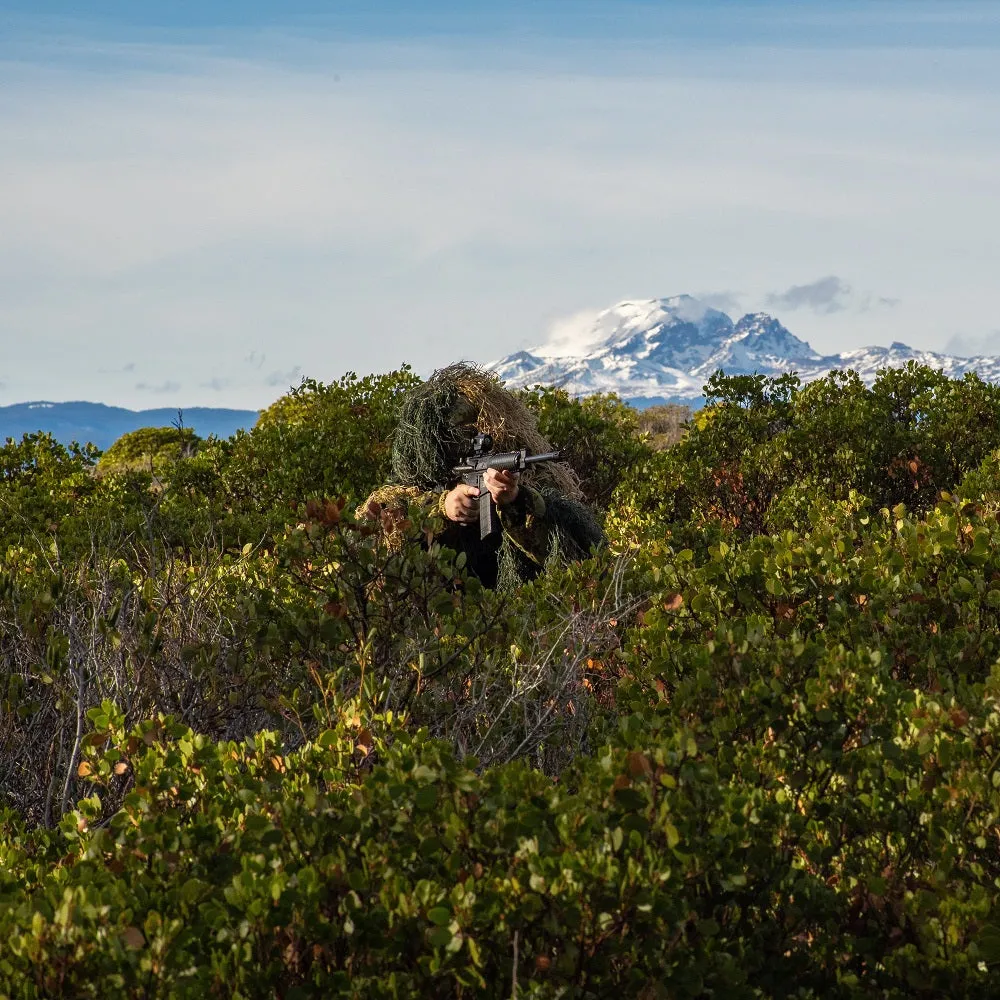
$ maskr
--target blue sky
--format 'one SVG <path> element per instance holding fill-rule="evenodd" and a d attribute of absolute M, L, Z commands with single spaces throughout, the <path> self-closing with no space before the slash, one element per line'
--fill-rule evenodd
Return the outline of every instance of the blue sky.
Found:
<path fill-rule="evenodd" d="M 637 38 L 655 32 L 662 39 L 742 45 L 778 42 L 817 45 L 983 45 L 982 26 L 996 28 L 1000 17 L 992 0 L 783 0 L 485 0 L 425 0 L 421 3 L 378 0 L 177 0 L 166 3 L 138 3 L 133 0 L 46 0 L 41 7 L 37 2 L 1 3 L 0 8 L 17 27 L 47 30 L 69 26 L 83 33 L 161 30 L 187 36 L 202 30 L 244 31 L 272 28 L 335 32 L 376 39 L 457 36 L 488 39 L 506 37 L 603 39 L 609 37 Z"/>
<path fill-rule="evenodd" d="M 461 356 L 483 362 L 566 333 L 574 318 L 626 299 L 695 293 L 736 314 L 765 308 L 818 349 L 830 351 L 895 340 L 954 353 L 1000 352 L 994 288 L 1000 247 L 1000 4 L 991 0 L 664 3 L 557 0 L 505 3 L 77 3 L 13 4 L 0 1 L 0 335 L 5 348 L 0 401 L 87 398 L 133 406 L 264 405 L 304 374 L 323 379 L 410 363 L 423 372 Z"/>

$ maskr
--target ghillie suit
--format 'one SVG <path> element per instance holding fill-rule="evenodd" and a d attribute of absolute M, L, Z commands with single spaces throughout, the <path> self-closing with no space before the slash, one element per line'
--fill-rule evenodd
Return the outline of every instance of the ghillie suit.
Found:
<path fill-rule="evenodd" d="M 552 451 L 525 405 L 506 389 L 496 375 L 461 362 L 435 372 L 430 379 L 410 391 L 402 403 L 399 422 L 393 439 L 392 484 L 377 489 L 359 509 L 358 513 L 381 517 L 393 544 L 403 543 L 396 528 L 409 504 L 444 517 L 444 499 L 457 482 L 452 470 L 469 451 L 472 437 L 478 432 L 491 435 L 497 452 L 526 448 L 530 454 Z M 545 566 L 585 557 L 604 537 L 592 512 L 583 502 L 578 479 L 566 463 L 553 462 L 531 466 L 520 478 L 517 500 L 497 509 L 501 530 L 481 541 L 478 527 L 446 520 L 436 539 L 446 546 L 466 553 L 468 567 L 487 586 L 506 592 L 537 576 Z"/>

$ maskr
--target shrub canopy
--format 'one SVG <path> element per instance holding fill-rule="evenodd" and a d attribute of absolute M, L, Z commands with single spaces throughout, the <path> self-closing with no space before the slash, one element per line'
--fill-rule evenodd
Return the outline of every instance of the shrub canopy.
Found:
<path fill-rule="evenodd" d="M 416 381 L 408 370 L 325 385 L 308 381 L 270 408 L 253 431 L 173 456 L 160 472 L 138 466 L 93 473 L 98 454 L 35 435 L 0 449 L 0 503 L 5 511 L 0 602 L 0 996 L 573 997 L 992 998 L 1000 985 L 1000 389 L 910 365 L 865 386 L 849 372 L 803 386 L 794 378 L 716 377 L 676 445 L 655 451 L 633 412 L 609 396 L 581 402 L 544 388 L 526 397 L 547 437 L 571 451 L 589 497 L 604 509 L 612 547 L 503 596 L 484 591 L 414 509 L 401 548 L 352 515 L 355 500 L 385 478 L 400 395 Z"/>

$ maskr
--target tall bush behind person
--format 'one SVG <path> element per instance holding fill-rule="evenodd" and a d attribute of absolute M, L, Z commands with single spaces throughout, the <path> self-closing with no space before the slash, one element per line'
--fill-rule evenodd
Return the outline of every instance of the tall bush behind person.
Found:
<path fill-rule="evenodd" d="M 246 544 L 257 545 L 269 540 L 299 519 L 304 504 L 311 499 L 366 495 L 386 474 L 400 395 L 419 380 L 406 365 L 393 372 L 359 377 L 352 372 L 329 384 L 307 378 L 261 413 L 256 425 L 229 438 L 198 442 L 194 454 L 159 454 L 159 463 L 147 485 L 155 488 L 156 521 L 166 543 L 188 548 L 210 538 L 212 546 L 236 553 Z M 141 490 L 141 467 L 115 460 L 120 453 L 129 454 L 150 435 L 136 431 L 131 440 L 116 442 L 101 462 L 106 472 L 105 492 Z"/>
<path fill-rule="evenodd" d="M 652 454 L 652 449 L 640 434 L 638 413 L 612 393 L 599 393 L 580 398 L 571 396 L 565 389 L 544 386 L 522 391 L 521 398 L 537 418 L 539 431 L 557 448 L 562 450 L 565 458 L 580 478 L 586 498 L 591 504 L 602 510 L 607 507 L 616 486 L 628 470 Z"/>
<path fill-rule="evenodd" d="M 626 476 L 615 497 L 613 523 L 645 524 L 655 534 L 687 524 L 690 543 L 696 544 L 701 525 L 710 537 L 717 531 L 741 537 L 807 525 L 814 506 L 867 498 L 875 509 L 903 504 L 913 511 L 928 511 L 942 490 L 950 490 L 1000 445 L 1000 388 L 971 374 L 958 381 L 912 361 L 903 369 L 881 371 L 870 389 L 852 372 L 834 372 L 803 387 L 794 374 L 779 377 L 714 375 L 706 386 L 707 405 L 693 419 L 684 438 L 672 449 L 652 455 Z"/>
<path fill-rule="evenodd" d="M 238 433 L 232 440 L 220 472 L 220 484 L 233 506 L 268 512 L 275 523 L 293 521 L 295 507 L 311 498 L 364 497 L 386 477 L 400 397 L 419 380 L 406 365 L 388 374 L 359 377 L 351 372 L 328 385 L 308 378 L 263 412 L 252 431 Z"/>

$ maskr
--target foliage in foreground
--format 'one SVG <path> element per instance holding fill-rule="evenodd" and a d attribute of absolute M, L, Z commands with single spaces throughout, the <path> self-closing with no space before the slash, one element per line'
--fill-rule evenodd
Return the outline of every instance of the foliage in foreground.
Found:
<path fill-rule="evenodd" d="M 791 380 L 714 380 L 712 401 L 674 448 L 654 454 L 611 399 L 584 405 L 540 391 L 537 406 L 567 438 L 578 418 L 581 463 L 595 441 L 611 452 L 588 482 L 614 497 L 606 517 L 614 548 L 500 601 L 468 579 L 452 553 L 420 544 L 425 528 L 414 516 L 412 546 L 391 553 L 345 504 L 300 494 L 319 451 L 278 459 L 285 429 L 264 428 L 278 464 L 273 480 L 254 485 L 257 508 L 236 488 L 252 439 L 208 443 L 154 483 L 137 469 L 93 479 L 85 452 L 58 454 L 42 439 L 10 447 L 0 498 L 26 512 L 35 494 L 53 519 L 9 546 L 0 583 L 0 783 L 7 805 L 0 827 L 0 996 L 512 996 L 563 997 L 993 997 L 1000 988 L 1000 401 L 996 388 L 914 368 L 885 375 L 872 390 L 839 375 L 801 389 Z M 287 405 L 343 412 L 355 391 L 395 398 L 395 375 L 310 389 Z M 356 427 L 343 440 L 345 468 L 366 445 Z M 385 446 L 373 429 L 372 461 L 358 473 L 362 493 Z"/>

